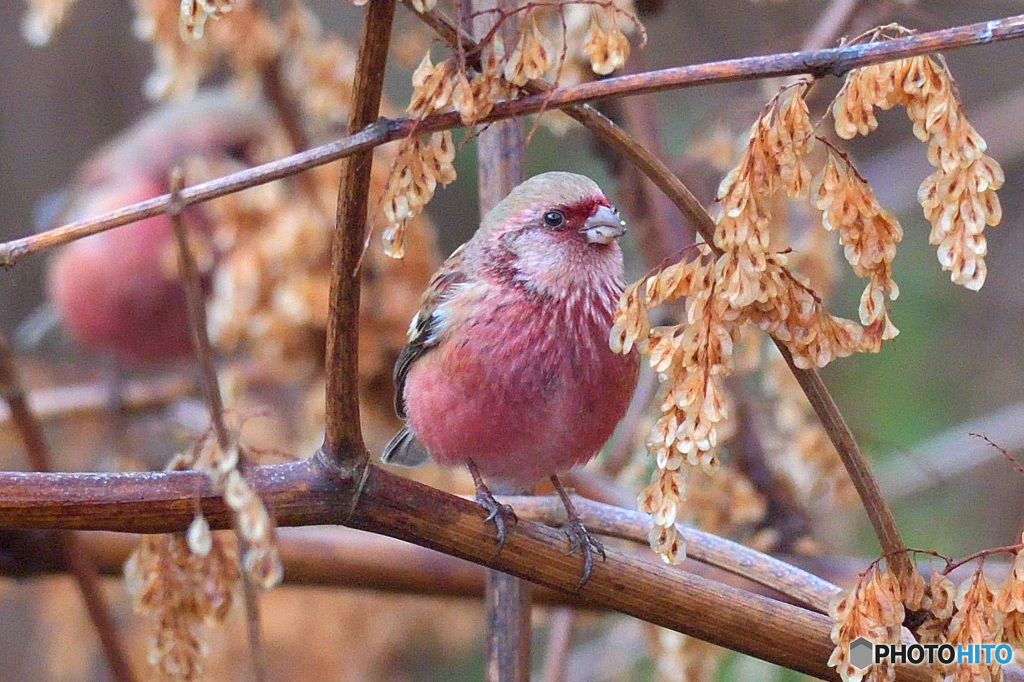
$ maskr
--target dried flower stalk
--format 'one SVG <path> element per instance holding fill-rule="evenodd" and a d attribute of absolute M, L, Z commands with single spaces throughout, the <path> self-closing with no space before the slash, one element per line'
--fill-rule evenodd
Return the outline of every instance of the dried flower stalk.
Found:
<path fill-rule="evenodd" d="M 722 180 L 714 207 L 714 250 L 700 246 L 697 258 L 672 265 L 645 279 L 643 297 L 639 292 L 640 282 L 625 291 L 611 333 L 611 348 L 624 353 L 635 345 L 647 356 L 666 388 L 661 414 L 646 443 L 658 466 L 651 483 L 639 498 L 639 507 L 653 515 L 652 547 L 668 561 L 678 560 L 684 553 L 675 541 L 671 525 L 685 492 L 685 475 L 677 473 L 682 460 L 714 470 L 719 423 L 728 418 L 728 399 L 721 381 L 734 371 L 733 351 L 742 324 L 752 322 L 788 348 L 798 368 L 821 367 L 856 352 L 875 352 L 898 333 L 888 306 L 900 293 L 890 270 L 903 230 L 893 215 L 879 206 L 870 187 L 843 154 L 829 148 L 824 166 L 813 181 L 809 164 L 816 137 L 804 97 L 811 82 L 801 81 L 785 89 L 767 105 L 751 129 L 748 144 L 737 166 Z M 905 104 L 920 139 L 931 139 L 929 158 L 938 169 L 923 184 L 919 197 L 933 226 L 931 241 L 939 246 L 939 260 L 955 282 L 976 290 L 985 279 L 983 226 L 997 223 L 1001 215 L 995 192 L 1004 179 L 997 163 L 983 154 L 984 142 L 964 118 L 947 70 L 930 57 L 919 57 L 852 70 L 831 108 L 837 132 L 844 137 L 868 133 L 878 127 L 872 108 Z M 813 203 L 821 212 L 824 229 L 837 232 L 855 274 L 868 280 L 859 309 L 860 324 L 831 315 L 805 278 L 790 268 L 787 253 L 771 250 L 773 196 L 782 189 L 790 198 L 806 197 L 813 190 Z M 646 311 L 663 302 L 686 297 L 686 321 L 681 325 L 650 329 Z"/>

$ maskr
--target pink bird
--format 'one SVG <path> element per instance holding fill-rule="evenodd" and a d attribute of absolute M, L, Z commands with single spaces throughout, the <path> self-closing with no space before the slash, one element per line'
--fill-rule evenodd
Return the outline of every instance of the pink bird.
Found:
<path fill-rule="evenodd" d="M 636 353 L 624 357 L 610 351 L 608 340 L 613 314 L 623 288 L 623 257 L 617 241 L 627 229 L 596 183 L 588 178 L 565 172 L 551 172 L 533 177 L 518 186 L 485 216 L 475 236 L 454 252 L 433 277 L 410 327 L 409 341 L 395 365 L 396 411 L 407 423 L 384 449 L 383 462 L 408 466 L 422 465 L 430 456 L 443 465 L 467 465 L 475 481 L 477 499 L 495 523 L 499 553 L 506 537 L 505 518 L 516 520 L 511 509 L 498 503 L 485 485 L 483 477 L 522 488 L 549 477 L 567 509 L 570 552 L 582 550 L 584 562 L 583 583 L 590 577 L 593 550 L 604 554 L 603 546 L 588 534 L 556 475 L 591 459 L 605 443 L 626 410 L 636 384 L 638 361 Z"/>
<path fill-rule="evenodd" d="M 163 214 L 133 224 L 91 236 L 59 249 L 48 266 L 48 297 L 72 339 L 82 346 L 98 352 L 112 352 L 119 360 L 131 363 L 160 362 L 187 355 L 192 349 L 184 292 L 178 278 L 166 276 L 163 263 L 173 244 L 171 220 Z M 210 91 L 186 102 L 170 104 L 155 110 L 103 147 L 83 166 L 58 210 L 43 220 L 47 228 L 63 222 L 88 218 L 166 193 L 170 169 L 187 158 L 243 157 L 271 134 L 274 119 L 266 107 L 227 92 Z M 194 207 L 184 213 L 185 222 L 198 229 L 209 228 L 200 209 Z"/>

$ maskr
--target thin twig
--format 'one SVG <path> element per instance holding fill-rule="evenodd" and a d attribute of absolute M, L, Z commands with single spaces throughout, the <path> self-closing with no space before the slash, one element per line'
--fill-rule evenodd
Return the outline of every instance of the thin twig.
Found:
<path fill-rule="evenodd" d="M 326 414 L 325 437 L 321 452 L 328 463 L 358 471 L 366 464 L 367 457 L 361 431 L 358 398 L 358 329 L 360 290 L 359 262 L 363 253 L 369 190 L 373 157 L 371 147 L 348 158 L 342 169 L 331 255 L 332 270 L 330 287 L 326 350 Z M 378 118 L 387 55 L 396 0 L 376 0 L 367 5 L 356 69 L 349 123 L 349 134 L 354 134 Z"/>
<path fill-rule="evenodd" d="M 199 270 L 188 241 L 188 235 L 181 216 L 183 208 L 179 198 L 184 184 L 184 177 L 180 168 L 175 168 L 170 177 L 171 197 L 168 213 L 172 223 L 185 297 L 196 361 L 200 366 L 204 394 L 209 408 L 211 422 L 218 445 L 223 453 L 231 447 L 231 440 L 223 416 L 224 408 L 208 333 L 206 313 Z"/>
<path fill-rule="evenodd" d="M 552 108 L 565 109 L 596 99 L 730 82 L 800 74 L 841 75 L 853 68 L 941 50 L 945 51 L 1024 37 L 1024 14 L 1002 19 L 950 28 L 883 42 L 853 45 L 823 50 L 752 57 L 648 72 L 558 89 L 555 94 L 543 93 L 497 104 L 481 124 Z M 417 120 L 406 118 L 380 121 L 346 138 L 246 170 L 183 189 L 181 198 L 185 205 L 193 205 L 248 188 L 287 177 L 408 136 L 414 130 L 424 133 L 462 127 L 458 112 L 448 112 Z M 40 233 L 0 243 L 0 267 L 10 267 L 25 257 L 96 233 L 166 212 L 170 196 L 165 194 L 87 220 L 77 221 Z M 420 16 L 436 28 L 442 20 L 432 12 Z"/>
<path fill-rule="evenodd" d="M 252 663 L 254 678 L 258 682 L 266 682 L 269 678 L 266 651 L 262 630 L 261 619 L 261 607 L 259 597 L 259 588 L 250 574 L 241 565 L 240 572 L 245 613 L 246 617 L 246 631 Z M 238 542 L 239 557 L 244 556 L 246 548 L 246 544 L 236 528 L 235 534 Z"/>
<path fill-rule="evenodd" d="M 261 73 L 263 91 L 288 139 L 293 152 L 302 152 L 311 146 L 309 138 L 302 124 L 300 113 L 293 97 L 289 93 L 282 74 L 282 57 L 280 56 L 265 65 Z M 311 174 L 307 173 L 300 173 L 295 176 L 300 189 L 306 196 L 310 204 L 322 218 L 327 219 L 321 200 L 321 196 Z"/>
<path fill-rule="evenodd" d="M 104 654 L 112 675 L 117 682 L 132 682 L 136 679 L 129 663 L 112 614 L 103 594 L 97 569 L 81 547 L 76 532 L 60 532 L 56 538 L 64 562 L 75 577 L 90 619 L 98 634 Z M 6 403 L 26 451 L 30 466 L 38 472 L 52 472 L 52 459 L 40 424 L 29 407 L 26 391 L 14 362 L 13 354 L 4 334 L 0 333 L 0 392 Z"/>
<path fill-rule="evenodd" d="M 824 48 L 834 43 L 848 28 L 856 13 L 861 0 L 831 0 L 827 7 L 823 10 L 818 20 L 801 45 L 801 50 L 815 50 Z"/>
<path fill-rule="evenodd" d="M 991 447 L 983 441 L 969 436 L 971 432 L 982 433 L 1008 450 L 1024 449 L 1024 403 L 1018 402 L 1003 407 L 986 415 L 957 424 L 910 449 L 900 452 L 898 457 L 887 458 L 890 463 L 879 468 L 879 484 L 890 498 L 903 499 L 919 494 L 934 487 L 956 481 L 960 481 L 972 471 L 1002 458 L 1001 452 Z"/>
<path fill-rule="evenodd" d="M 657 266 L 663 259 L 693 243 L 696 236 L 695 227 L 692 221 L 681 223 L 672 203 L 663 192 L 659 192 L 655 183 L 633 164 L 621 164 L 623 168 L 620 175 L 625 186 L 620 191 L 624 200 L 628 200 L 626 215 L 642 220 L 631 220 L 631 230 L 638 228 L 636 235 L 640 250 L 648 268 Z M 661 138 L 657 108 L 657 100 L 652 94 L 625 99 L 620 105 L 623 113 L 624 127 L 652 156 L 667 164 L 670 158 Z M 631 58 L 628 66 L 643 69 L 642 53 L 637 52 Z"/>
<path fill-rule="evenodd" d="M 899 533 L 892 510 L 886 502 L 870 465 L 817 370 L 806 370 L 797 367 L 789 350 L 778 340 L 772 339 L 775 343 L 810 402 L 851 478 L 881 546 L 882 553 L 890 558 L 889 565 L 900 580 L 909 579 L 913 568 L 904 543 Z"/>
<path fill-rule="evenodd" d="M 221 453 L 226 453 L 233 445 L 224 417 L 223 403 L 208 333 L 206 312 L 198 266 L 189 244 L 187 232 L 181 216 L 182 206 L 179 198 L 184 182 L 183 170 L 176 167 L 172 172 L 170 181 L 171 197 L 169 212 L 176 244 L 196 360 L 200 366 L 204 393 L 207 401 L 213 431 Z M 258 588 L 249 574 L 244 568 L 240 571 L 248 636 L 254 676 L 257 682 L 265 682 L 268 678 L 266 658 L 261 629 Z M 239 557 L 244 556 L 245 542 L 236 525 L 235 533 L 239 546 Z"/>
<path fill-rule="evenodd" d="M 301 116 L 295 103 L 295 99 L 287 92 L 287 87 L 282 76 L 282 57 L 278 58 L 267 63 L 262 72 L 261 76 L 264 94 L 274 110 L 279 122 L 284 130 L 293 151 L 300 152 L 310 147 L 310 141 L 301 122 Z"/>

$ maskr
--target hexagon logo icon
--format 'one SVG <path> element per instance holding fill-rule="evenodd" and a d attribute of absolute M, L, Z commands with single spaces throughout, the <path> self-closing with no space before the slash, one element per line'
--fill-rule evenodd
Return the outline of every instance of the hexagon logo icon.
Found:
<path fill-rule="evenodd" d="M 859 670 L 863 670 L 870 666 L 873 662 L 874 656 L 873 652 L 874 646 L 869 640 L 863 637 L 859 637 L 850 643 L 849 650 L 849 659 L 851 664 Z"/>

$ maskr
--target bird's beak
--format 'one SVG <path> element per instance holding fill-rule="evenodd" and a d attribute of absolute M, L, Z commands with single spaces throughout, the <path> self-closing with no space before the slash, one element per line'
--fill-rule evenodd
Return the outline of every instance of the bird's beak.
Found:
<path fill-rule="evenodd" d="M 594 212 L 585 222 L 581 231 L 589 243 L 608 245 L 626 233 L 625 221 L 621 220 L 616 209 L 603 205 L 599 205 Z"/>

